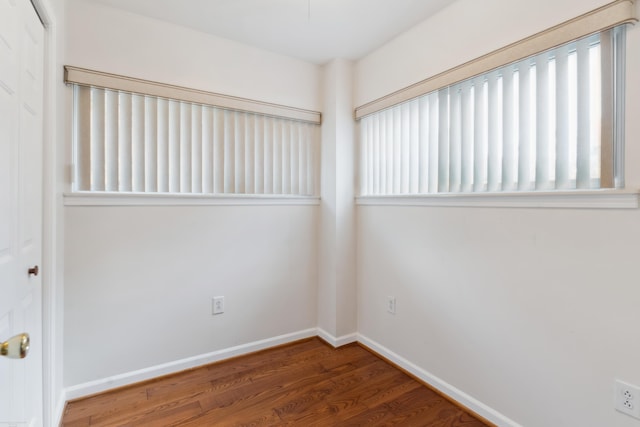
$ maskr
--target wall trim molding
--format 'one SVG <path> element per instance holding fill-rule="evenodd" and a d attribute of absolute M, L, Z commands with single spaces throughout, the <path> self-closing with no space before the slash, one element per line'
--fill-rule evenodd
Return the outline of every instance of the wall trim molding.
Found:
<path fill-rule="evenodd" d="M 53 417 L 49 425 L 54 426 L 61 426 L 65 408 L 66 408 L 67 398 L 65 390 L 62 390 L 59 397 L 58 401 L 53 408 Z"/>
<path fill-rule="evenodd" d="M 75 192 L 64 194 L 64 206 L 240 206 L 263 205 L 320 205 L 320 197 L 307 196 L 227 194 L 219 195 L 147 193 L 118 193 L 96 192 Z"/>
<path fill-rule="evenodd" d="M 57 112 L 59 89 L 58 61 L 60 54 L 58 47 L 58 39 L 65 31 L 60 29 L 62 18 L 56 14 L 61 11 L 56 9 L 50 0 L 30 0 L 44 28 L 43 89 L 44 98 L 42 108 L 43 118 L 42 165 L 42 189 L 41 193 L 42 215 L 41 265 L 46 272 L 42 279 L 41 322 L 42 342 L 42 422 L 45 427 L 60 426 L 66 401 L 59 368 L 63 365 L 58 356 L 58 349 L 62 347 L 62 337 L 58 326 L 57 315 L 63 308 L 57 305 L 58 295 L 61 290 L 59 274 L 60 256 L 56 250 L 63 231 L 60 222 L 61 208 L 57 178 L 59 167 L 58 146 L 61 142 L 59 129 L 65 125 L 59 123 Z"/>
<path fill-rule="evenodd" d="M 349 334 L 338 337 L 336 337 L 321 328 L 317 328 L 317 334 L 319 338 L 320 338 L 335 348 L 336 348 L 352 343 L 357 342 L 358 338 L 358 334 L 356 333 Z"/>
<path fill-rule="evenodd" d="M 640 207 L 640 195 L 637 191 L 604 189 L 602 190 L 583 190 L 548 192 L 470 193 L 466 194 L 452 193 L 409 195 L 363 196 L 356 198 L 356 204 L 362 206 L 416 206 L 439 207 L 467 207 L 490 208 L 554 208 L 577 209 L 636 209 Z"/>
<path fill-rule="evenodd" d="M 317 328 L 308 329 L 248 343 L 207 353 L 146 368 L 84 383 L 68 387 L 64 390 L 65 400 L 70 401 L 132 384 L 216 362 L 238 356 L 244 355 L 276 346 L 315 336 L 317 335 Z"/>
<path fill-rule="evenodd" d="M 408 372 L 427 384 L 464 407 L 490 422 L 503 427 L 522 427 L 521 425 L 450 384 L 429 372 L 423 369 L 382 345 L 373 340 L 368 338 L 362 334 L 358 334 L 358 341 L 362 346 L 395 364 L 399 367 Z"/>

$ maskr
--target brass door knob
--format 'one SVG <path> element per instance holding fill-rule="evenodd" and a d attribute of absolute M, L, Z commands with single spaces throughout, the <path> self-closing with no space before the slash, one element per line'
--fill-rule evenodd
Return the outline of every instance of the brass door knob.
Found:
<path fill-rule="evenodd" d="M 28 353 L 30 346 L 30 338 L 27 333 L 23 333 L 13 337 L 6 341 L 0 344 L 0 356 L 3 356 L 14 359 L 21 359 L 26 357 Z"/>
<path fill-rule="evenodd" d="M 28 275 L 31 276 L 38 276 L 39 272 L 39 268 L 37 265 L 28 269 Z"/>

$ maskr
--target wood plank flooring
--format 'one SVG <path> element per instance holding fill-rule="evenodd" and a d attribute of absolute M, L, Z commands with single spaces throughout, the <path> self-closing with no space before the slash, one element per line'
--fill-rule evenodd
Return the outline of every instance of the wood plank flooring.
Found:
<path fill-rule="evenodd" d="M 384 426 L 481 427 L 487 425 L 388 363 L 355 343 L 335 349 L 317 338 L 306 340 L 190 370 L 69 403 L 65 410 L 62 425 L 66 427 L 93 426 L 278 426 L 288 425 L 311 426 Z"/>

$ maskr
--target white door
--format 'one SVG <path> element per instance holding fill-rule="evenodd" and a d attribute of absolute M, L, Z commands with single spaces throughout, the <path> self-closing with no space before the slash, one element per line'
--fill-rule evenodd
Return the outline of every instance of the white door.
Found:
<path fill-rule="evenodd" d="M 44 30 L 29 0 L 0 0 L 0 343 L 14 335 L 25 332 L 30 335 L 30 351 L 25 359 L 0 358 L 0 426 L 42 426 L 42 330 L 41 273 L 29 275 L 28 270 L 41 264 L 42 204 L 42 134 Z"/>

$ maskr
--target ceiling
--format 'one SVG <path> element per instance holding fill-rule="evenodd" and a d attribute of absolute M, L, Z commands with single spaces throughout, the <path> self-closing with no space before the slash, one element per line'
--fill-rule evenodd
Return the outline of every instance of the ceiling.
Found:
<path fill-rule="evenodd" d="M 187 27 L 318 64 L 322 64 L 334 58 L 358 59 L 457 0 L 85 0 L 96 2 Z"/>

